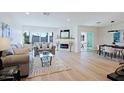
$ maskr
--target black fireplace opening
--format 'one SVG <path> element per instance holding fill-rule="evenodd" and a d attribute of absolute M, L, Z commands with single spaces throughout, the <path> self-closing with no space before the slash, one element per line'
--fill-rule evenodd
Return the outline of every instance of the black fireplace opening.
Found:
<path fill-rule="evenodd" d="M 67 49 L 68 49 L 69 45 L 67 44 L 60 44 L 60 48 Z"/>

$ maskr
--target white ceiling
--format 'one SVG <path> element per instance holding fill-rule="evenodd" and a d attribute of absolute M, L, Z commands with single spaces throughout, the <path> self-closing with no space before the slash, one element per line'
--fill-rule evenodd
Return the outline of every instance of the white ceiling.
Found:
<path fill-rule="evenodd" d="M 9 16 L 18 23 L 22 25 L 40 26 L 55 27 L 61 27 L 68 26 L 79 25 L 96 26 L 107 26 L 111 24 L 110 22 L 114 20 L 116 22 L 112 24 L 124 23 L 124 12 L 79 12 L 81 13 L 77 12 L 50 12 L 50 15 L 46 16 L 48 15 L 43 15 L 43 12 L 32 12 L 34 13 L 30 12 L 29 16 L 28 14 L 27 16 L 25 12 L 16 12 L 12 13 L 13 12 L 9 13 L 0 13 L 1 14 L 3 14 Z M 95 23 L 97 22 L 102 22 L 99 24 Z"/>

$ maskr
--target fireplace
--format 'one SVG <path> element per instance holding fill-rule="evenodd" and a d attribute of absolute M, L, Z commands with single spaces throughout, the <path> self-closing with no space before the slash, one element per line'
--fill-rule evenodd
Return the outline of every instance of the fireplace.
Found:
<path fill-rule="evenodd" d="M 69 45 L 67 44 L 60 44 L 60 48 L 67 49 L 68 49 Z"/>

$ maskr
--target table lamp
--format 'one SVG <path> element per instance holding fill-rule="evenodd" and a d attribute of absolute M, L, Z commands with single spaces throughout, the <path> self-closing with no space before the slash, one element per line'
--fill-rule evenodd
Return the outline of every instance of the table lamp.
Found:
<path fill-rule="evenodd" d="M 9 44 L 10 46 L 9 40 L 6 38 L 4 38 L 0 37 L 0 70 L 2 67 L 2 58 L 1 60 L 2 53 L 3 51 L 9 49 Z"/>

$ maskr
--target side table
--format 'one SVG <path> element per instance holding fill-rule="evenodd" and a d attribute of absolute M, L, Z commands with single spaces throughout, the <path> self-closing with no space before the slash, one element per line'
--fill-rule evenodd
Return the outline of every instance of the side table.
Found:
<path fill-rule="evenodd" d="M 18 66 L 12 66 L 10 67 L 6 67 L 0 70 L 0 81 L 13 81 L 20 80 L 20 72 L 18 68 Z"/>

